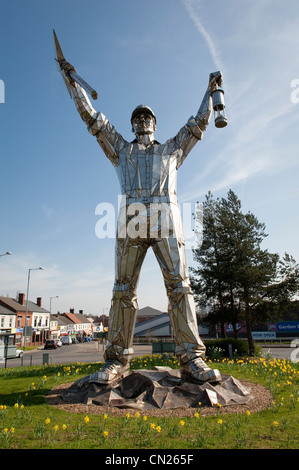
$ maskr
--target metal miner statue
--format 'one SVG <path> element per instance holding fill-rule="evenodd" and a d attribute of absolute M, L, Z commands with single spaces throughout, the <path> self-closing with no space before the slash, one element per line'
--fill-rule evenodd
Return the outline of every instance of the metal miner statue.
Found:
<path fill-rule="evenodd" d="M 83 121 L 87 125 L 89 133 L 95 137 L 103 151 L 116 169 L 125 203 L 120 210 L 116 244 L 116 273 L 109 319 L 108 342 L 105 352 L 105 362 L 101 370 L 93 374 L 92 381 L 102 384 L 113 384 L 129 373 L 129 363 L 133 353 L 132 344 L 138 308 L 136 294 L 137 285 L 142 264 L 148 248 L 152 247 L 162 272 L 168 298 L 170 318 L 176 345 L 176 354 L 181 365 L 182 376 L 196 382 L 217 382 L 222 378 L 218 370 L 209 368 L 204 361 L 205 347 L 199 336 L 195 308 L 195 304 L 186 264 L 184 238 L 176 191 L 178 169 L 197 142 L 201 140 L 210 120 L 214 107 L 215 115 L 215 125 L 223 128 L 226 124 L 224 108 L 223 92 L 221 88 L 222 76 L 220 72 L 210 74 L 209 84 L 198 113 L 190 118 L 174 137 L 161 144 L 155 140 L 156 117 L 152 109 L 144 105 L 136 106 L 131 117 L 131 124 L 135 139 L 131 142 L 126 141 L 116 130 L 102 112 L 96 112 L 88 98 L 87 93 L 97 98 L 96 92 L 77 75 L 74 67 L 65 60 L 54 31 L 58 63 L 69 92 Z M 138 212 L 138 230 L 136 230 L 136 216 Z M 129 226 L 135 216 L 134 226 Z"/>

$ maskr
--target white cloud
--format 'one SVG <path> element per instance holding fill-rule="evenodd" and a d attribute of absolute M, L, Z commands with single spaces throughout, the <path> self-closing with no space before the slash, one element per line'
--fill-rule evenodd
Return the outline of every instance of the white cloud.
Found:
<path fill-rule="evenodd" d="M 66 311 L 74 307 L 76 311 L 83 309 L 93 314 L 101 313 L 102 304 L 106 306 L 110 305 L 110 300 L 114 277 L 113 269 L 110 271 L 99 263 L 94 265 L 92 268 L 82 271 L 78 266 L 78 271 L 72 271 L 70 266 L 59 266 L 52 264 L 47 264 L 46 260 L 40 261 L 38 254 L 30 253 L 16 253 L 1 262 L 0 281 L 1 288 L 0 295 L 16 298 L 17 292 L 27 293 L 28 269 L 36 269 L 42 265 L 43 271 L 37 270 L 30 273 L 29 299 L 35 302 L 37 297 L 42 297 L 44 307 L 49 308 L 50 297 L 58 295 L 59 297 L 52 306 L 52 312 L 57 311 Z"/>
<path fill-rule="evenodd" d="M 204 38 L 215 63 L 223 69 L 221 62 L 225 60 L 226 70 L 224 77 L 224 85 L 228 123 L 228 128 L 224 133 L 218 132 L 214 140 L 209 128 L 205 137 L 210 143 L 204 150 L 210 154 L 203 159 L 194 155 L 194 178 L 188 182 L 187 190 L 180 198 L 180 202 L 196 199 L 209 190 L 216 191 L 224 189 L 253 177 L 272 174 L 278 175 L 281 170 L 292 169 L 296 163 L 295 149 L 296 145 L 296 136 L 291 134 L 291 130 L 298 121 L 298 108 L 290 100 L 292 78 L 296 78 L 295 71 L 295 59 L 299 44 L 296 21 L 291 19 L 289 14 L 284 10 L 283 15 L 276 14 L 268 1 L 248 3 L 244 14 L 234 16 L 235 20 L 226 38 L 221 57 L 217 45 L 217 38 L 213 38 L 203 24 L 202 18 L 205 10 L 199 11 L 205 5 L 199 0 L 182 0 L 197 29 Z M 266 15 L 268 19 L 266 23 L 263 19 Z M 192 151 L 202 153 L 202 149 Z M 209 127 L 214 125 L 212 119 Z"/>
<path fill-rule="evenodd" d="M 220 70 L 223 72 L 224 68 L 217 46 L 216 42 L 213 38 L 211 34 L 206 28 L 203 23 L 200 17 L 198 10 L 201 6 L 201 0 L 182 0 L 183 3 L 189 15 L 195 26 L 200 33 L 204 39 L 207 45 L 213 60 L 218 70 Z"/>

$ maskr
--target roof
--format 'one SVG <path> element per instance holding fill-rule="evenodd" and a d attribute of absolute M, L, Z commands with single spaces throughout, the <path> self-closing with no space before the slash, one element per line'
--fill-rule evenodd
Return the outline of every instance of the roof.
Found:
<path fill-rule="evenodd" d="M 50 312 L 42 307 L 40 307 L 36 304 L 30 301 L 28 301 L 28 311 L 32 312 L 43 313 L 50 313 Z M 26 305 L 26 300 L 25 302 L 25 307 Z"/>
<path fill-rule="evenodd" d="M 76 314 L 68 312 L 64 312 L 66 313 L 61 314 L 70 320 L 71 322 L 77 324 L 82 322 L 78 319 Z"/>
<path fill-rule="evenodd" d="M 64 326 L 69 324 L 73 324 L 73 322 L 69 319 L 68 318 L 63 316 L 63 314 L 58 314 L 56 315 L 52 315 L 51 318 L 54 317 L 58 322 L 58 326 Z"/>
<path fill-rule="evenodd" d="M 138 311 L 138 317 L 143 316 L 153 316 L 160 315 L 168 312 L 163 312 L 148 306 L 143 308 Z"/>
<path fill-rule="evenodd" d="M 7 297 L 0 296 L 0 303 L 6 307 L 7 307 L 11 309 L 16 312 L 18 311 L 21 312 L 26 312 L 26 307 L 22 305 L 14 299 Z"/>
<path fill-rule="evenodd" d="M 14 311 L 1 304 L 0 305 L 0 314 L 7 314 L 11 315 L 13 314 L 14 316 L 15 312 Z"/>
<path fill-rule="evenodd" d="M 1 296 L 0 297 L 0 304 L 4 305 L 4 306 L 9 308 L 15 312 L 26 312 L 26 305 L 27 301 L 25 301 L 25 305 L 20 304 L 19 302 L 12 298 Z M 45 309 L 30 301 L 28 301 L 28 312 L 47 313 L 49 313 L 49 311 Z"/>
<path fill-rule="evenodd" d="M 73 314 L 78 318 L 80 324 L 81 323 L 86 323 L 84 324 L 88 323 L 91 324 L 92 322 L 83 314 Z"/>
<path fill-rule="evenodd" d="M 57 315 L 51 315 L 61 320 L 62 325 L 63 324 L 87 324 L 87 323 L 91 324 L 91 323 L 85 315 L 81 314 L 78 313 L 78 314 L 68 312 Z"/>

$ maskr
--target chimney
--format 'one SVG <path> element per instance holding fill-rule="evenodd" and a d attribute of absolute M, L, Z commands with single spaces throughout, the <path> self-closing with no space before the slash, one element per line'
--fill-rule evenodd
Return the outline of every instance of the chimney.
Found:
<path fill-rule="evenodd" d="M 18 302 L 23 306 L 25 305 L 25 294 L 23 293 L 19 293 L 19 298 Z"/>
<path fill-rule="evenodd" d="M 39 297 L 37 298 L 37 302 L 36 302 L 39 307 L 42 307 L 42 299 L 43 298 Z"/>
<path fill-rule="evenodd" d="M 70 313 L 74 314 L 75 309 L 73 308 L 71 308 L 70 311 Z"/>
<path fill-rule="evenodd" d="M 79 310 L 79 314 L 83 314 L 83 310 Z"/>

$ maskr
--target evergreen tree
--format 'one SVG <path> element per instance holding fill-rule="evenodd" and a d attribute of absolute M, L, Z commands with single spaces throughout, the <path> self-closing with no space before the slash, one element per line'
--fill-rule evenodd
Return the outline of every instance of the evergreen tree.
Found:
<path fill-rule="evenodd" d="M 261 244 L 266 237 L 265 224 L 259 222 L 257 218 L 250 212 L 244 214 L 241 209 L 241 202 L 232 190 L 229 190 L 227 197 L 215 200 L 209 192 L 203 204 L 203 238 L 202 245 L 194 250 L 194 259 L 198 262 L 198 266 L 193 269 L 192 285 L 198 302 L 202 305 L 208 306 L 210 310 L 209 318 L 211 322 L 221 322 L 223 336 L 225 336 L 224 323 L 228 321 L 233 325 L 235 338 L 237 335 L 236 323 L 241 319 L 245 318 L 250 354 L 254 355 L 254 343 L 252 335 L 252 322 L 257 317 L 265 319 L 270 312 L 274 313 L 279 308 L 286 307 L 290 301 L 298 292 L 299 267 L 293 258 L 286 254 L 282 261 L 277 254 L 273 254 L 261 248 Z"/>
<path fill-rule="evenodd" d="M 220 243 L 220 232 L 217 218 L 219 201 L 214 199 L 209 191 L 203 204 L 203 221 L 204 219 L 202 242 L 201 246 L 194 250 L 194 258 L 198 263 L 198 267 L 192 269 L 192 273 L 191 280 L 193 289 L 200 306 L 208 306 L 210 310 L 209 321 L 212 323 L 220 322 L 223 337 L 225 337 L 224 323 L 227 321 L 226 308 L 224 299 L 226 290 L 223 279 Z"/>

